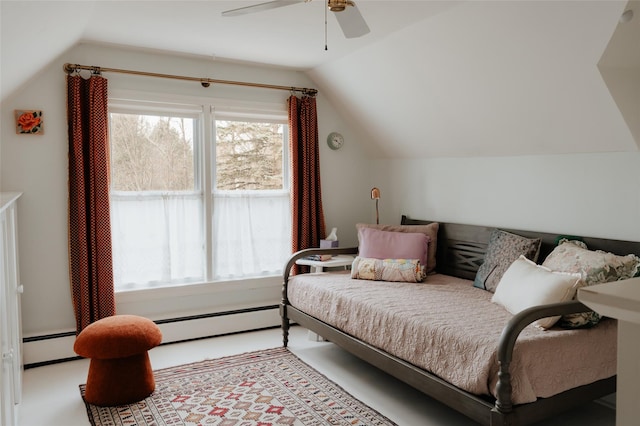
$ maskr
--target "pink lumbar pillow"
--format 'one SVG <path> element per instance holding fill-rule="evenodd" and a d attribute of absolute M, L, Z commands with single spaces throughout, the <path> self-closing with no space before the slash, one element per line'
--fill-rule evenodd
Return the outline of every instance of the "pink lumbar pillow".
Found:
<path fill-rule="evenodd" d="M 371 228 L 358 228 L 359 248 L 359 256 L 366 258 L 383 259 L 418 259 L 423 267 L 427 267 L 427 260 L 428 246 L 430 239 L 427 235 L 420 233 L 394 232 L 384 231 Z"/>

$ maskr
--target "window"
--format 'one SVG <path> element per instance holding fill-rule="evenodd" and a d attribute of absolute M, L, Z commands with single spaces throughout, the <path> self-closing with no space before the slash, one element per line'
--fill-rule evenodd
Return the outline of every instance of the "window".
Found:
<path fill-rule="evenodd" d="M 276 272 L 281 273 L 284 263 L 291 252 L 291 219 L 287 167 L 288 128 L 285 117 L 274 119 L 239 117 L 235 114 L 217 112 L 215 123 L 216 136 L 215 163 L 215 183 L 213 193 L 213 243 L 214 279 L 262 275 Z"/>
<path fill-rule="evenodd" d="M 111 178 L 111 212 L 115 290 L 227 280 L 280 274 L 290 251 L 290 211 L 287 167 L 288 129 L 285 110 L 277 112 L 234 107 L 225 112 L 224 106 L 203 105 L 187 105 L 115 101 L 110 102 Z"/>

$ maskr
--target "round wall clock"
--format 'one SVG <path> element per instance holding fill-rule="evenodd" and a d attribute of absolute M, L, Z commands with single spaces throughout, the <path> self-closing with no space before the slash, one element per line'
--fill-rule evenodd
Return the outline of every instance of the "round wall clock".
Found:
<path fill-rule="evenodd" d="M 335 132 L 331 132 L 328 136 L 327 139 L 327 143 L 330 148 L 334 150 L 337 150 L 341 148 L 344 144 L 344 137 L 339 133 Z"/>

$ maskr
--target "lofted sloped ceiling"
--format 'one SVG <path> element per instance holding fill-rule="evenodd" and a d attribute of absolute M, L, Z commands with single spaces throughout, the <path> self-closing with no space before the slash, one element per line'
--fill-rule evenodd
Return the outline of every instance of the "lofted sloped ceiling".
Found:
<path fill-rule="evenodd" d="M 203 57 L 212 60 L 264 64 L 292 69 L 307 70 L 349 54 L 398 30 L 456 5 L 460 1 L 402 1 L 358 0 L 357 5 L 372 31 L 364 37 L 346 39 L 331 12 L 326 17 L 326 40 L 325 35 L 325 0 L 315 0 L 236 17 L 222 17 L 221 13 L 226 10 L 262 3 L 266 0 L 232 1 L 210 0 L 191 1 L 183 0 L 112 1 L 108 0 L 56 1 L 29 1 L 1 0 L 0 4 L 1 78 L 2 100 L 58 55 L 78 42 L 88 42 L 162 51 L 169 53 Z"/>
<path fill-rule="evenodd" d="M 359 39 L 345 39 L 332 15 L 327 20 L 327 48 L 325 52 L 324 1 L 317 0 L 235 18 L 221 18 L 220 11 L 261 2 L 255 1 L 21 1 L 0 1 L 1 35 L 0 89 L 3 101 L 60 54 L 79 42 L 103 43 L 207 57 L 214 61 L 241 61 L 306 71 L 320 90 L 360 134 L 361 139 L 373 155 L 390 158 L 492 156 L 638 151 L 636 98 L 627 95 L 630 87 L 640 90 L 638 61 L 623 66 L 606 58 L 640 55 L 633 37 L 615 37 L 624 25 L 637 25 L 640 19 L 637 1 L 598 0 L 504 1 L 398 1 L 360 0 L 356 1 L 372 32 Z M 619 23 L 620 15 L 628 8 L 635 8 L 635 18 L 627 24 Z"/>
<path fill-rule="evenodd" d="M 598 64 L 599 69 L 635 140 L 640 143 L 640 1 L 636 0 L 629 2 L 621 16 L 620 21 L 607 47 Z"/>
<path fill-rule="evenodd" d="M 316 68 L 309 73 L 336 105 L 341 105 L 344 114 L 360 125 L 373 152 L 383 157 L 420 158 L 429 157 L 496 156 L 637 151 L 640 140 L 635 141 L 598 69 L 598 64 L 626 6 L 626 2 L 569 1 L 513 2 L 469 2 L 406 28 L 352 54 Z M 620 47 L 632 55 L 638 55 L 639 38 Z M 640 67 L 628 70 L 639 79 Z M 640 116 L 629 117 L 637 123 Z"/>

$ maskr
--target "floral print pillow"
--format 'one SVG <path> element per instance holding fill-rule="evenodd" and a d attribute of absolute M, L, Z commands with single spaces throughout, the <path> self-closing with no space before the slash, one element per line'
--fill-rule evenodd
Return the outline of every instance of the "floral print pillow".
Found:
<path fill-rule="evenodd" d="M 511 233 L 498 229 L 494 229 L 490 236 L 489 242 L 483 263 L 478 270 L 473 285 L 476 287 L 487 290 L 494 293 L 503 275 L 510 265 L 522 255 L 535 263 L 537 260 L 541 243 L 541 239 L 537 238 L 532 239 Z"/>
<path fill-rule="evenodd" d="M 610 282 L 632 278 L 640 272 L 640 258 L 632 254 L 624 256 L 619 256 L 608 252 L 588 250 L 584 244 L 578 244 L 574 241 L 564 241 L 559 244 L 549 255 L 541 265 L 555 271 L 566 272 L 579 272 L 582 276 L 582 283 L 580 287 Z M 558 325 L 569 328 L 588 327 L 597 324 L 601 318 L 596 312 L 587 312 L 576 314 L 566 315 L 561 318 Z"/>
<path fill-rule="evenodd" d="M 358 279 L 381 281 L 402 282 L 421 282 L 424 278 L 424 273 L 419 260 L 415 259 L 383 259 L 365 258 L 357 256 L 352 263 L 351 278 Z"/>

